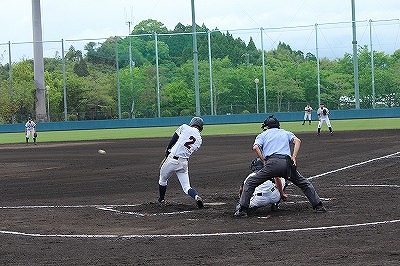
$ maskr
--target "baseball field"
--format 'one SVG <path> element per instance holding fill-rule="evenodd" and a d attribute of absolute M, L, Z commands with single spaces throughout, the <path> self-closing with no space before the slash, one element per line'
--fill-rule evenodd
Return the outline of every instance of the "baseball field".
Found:
<path fill-rule="evenodd" d="M 27 145 L 18 143 L 0 145 L 0 265 L 279 265 L 400 265 L 400 129 L 379 130 L 336 131 L 332 137 L 324 130 L 319 138 L 312 132 L 294 132 L 302 141 L 297 167 L 303 175 L 310 178 L 327 208 L 327 213 L 315 213 L 300 189 L 292 185 L 287 186 L 288 202 L 281 202 L 279 211 L 273 212 L 268 208 L 261 208 L 252 216 L 243 219 L 233 218 L 240 184 L 249 173 L 249 163 L 256 157 L 251 148 L 256 134 L 204 135 L 202 148 L 190 158 L 189 171 L 192 186 L 197 189 L 204 200 L 205 209 L 197 209 L 194 201 L 182 191 L 176 177 L 171 178 L 166 195 L 167 204 L 157 204 L 159 165 L 170 137 L 158 137 L 71 141 L 67 142 L 57 141 Z M 99 149 L 105 150 L 106 154 L 98 154 Z"/>

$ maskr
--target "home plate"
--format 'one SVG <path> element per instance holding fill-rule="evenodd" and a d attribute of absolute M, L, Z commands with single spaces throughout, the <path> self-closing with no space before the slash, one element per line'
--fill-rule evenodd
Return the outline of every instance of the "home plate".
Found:
<path fill-rule="evenodd" d="M 217 206 L 224 205 L 227 203 L 223 202 L 214 202 L 210 203 L 204 203 L 204 205 L 213 206 Z"/>

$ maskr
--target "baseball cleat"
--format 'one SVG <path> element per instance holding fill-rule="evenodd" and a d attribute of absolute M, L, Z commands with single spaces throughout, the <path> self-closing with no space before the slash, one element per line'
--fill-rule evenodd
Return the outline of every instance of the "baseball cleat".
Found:
<path fill-rule="evenodd" d="M 160 199 L 159 197 L 158 202 L 158 203 L 162 204 L 165 203 L 165 199 Z"/>
<path fill-rule="evenodd" d="M 318 204 L 318 205 L 314 207 L 314 212 L 319 213 L 326 213 L 327 211 L 325 207 L 321 204 Z"/>
<path fill-rule="evenodd" d="M 196 203 L 198 208 L 200 209 L 204 207 L 204 205 L 201 197 L 199 196 L 197 196 L 196 199 Z"/>
<path fill-rule="evenodd" d="M 274 212 L 278 211 L 279 210 L 278 203 L 273 203 L 271 206 L 271 211 Z"/>
<path fill-rule="evenodd" d="M 247 218 L 248 216 L 247 212 L 243 210 L 239 210 L 241 209 L 237 210 L 234 214 L 234 217 L 241 218 Z"/>

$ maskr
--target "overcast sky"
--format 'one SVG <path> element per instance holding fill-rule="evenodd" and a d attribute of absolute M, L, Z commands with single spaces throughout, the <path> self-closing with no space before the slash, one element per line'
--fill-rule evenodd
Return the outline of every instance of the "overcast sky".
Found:
<path fill-rule="evenodd" d="M 143 20 L 151 18 L 162 22 L 171 31 L 179 21 L 185 25 L 191 25 L 191 0 L 41 0 L 43 41 L 99 38 L 120 35 L 126 35 L 128 31 L 127 21 L 131 21 L 133 26 Z M 218 28 L 222 30 L 272 28 L 303 26 L 309 25 L 351 21 L 351 0 L 200 0 L 195 0 L 196 23 L 200 25 L 204 24 L 210 29 Z M 32 33 L 31 0 L 1 0 L 0 17 L 1 32 L 0 37 L 0 44 L 32 41 Z M 400 19 L 400 0 L 355 0 L 357 21 Z M 315 49 L 315 37 L 311 27 L 300 33 L 266 33 L 265 41 L 271 40 L 271 47 L 279 38 L 296 46 L 296 38 L 301 38 L 302 42 L 297 49 Z M 377 35 L 376 44 L 387 48 L 389 53 L 399 48 L 400 39 L 398 35 L 399 22 L 393 22 L 385 29 L 375 29 Z M 321 29 L 321 47 L 326 40 L 325 46 L 336 56 L 342 56 L 337 51 L 338 43 L 345 42 L 347 49 L 351 48 L 351 27 L 347 26 L 339 31 L 345 32 L 345 37 L 337 37 L 337 41 L 328 39 L 336 35 L 332 32 Z M 362 28 L 357 31 L 360 39 L 368 40 L 368 29 Z M 257 38 L 253 38 L 258 46 Z"/>

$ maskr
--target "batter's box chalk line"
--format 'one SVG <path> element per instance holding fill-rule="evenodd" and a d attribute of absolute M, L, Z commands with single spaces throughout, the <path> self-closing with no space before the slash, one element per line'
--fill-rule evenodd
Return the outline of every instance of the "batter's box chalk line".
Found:
<path fill-rule="evenodd" d="M 107 211 L 114 212 L 118 214 L 123 214 L 139 216 L 143 217 L 148 216 L 153 216 L 166 215 L 170 215 L 183 214 L 192 212 L 194 211 L 179 211 L 173 212 L 155 213 L 146 213 L 148 212 L 143 213 L 139 212 L 121 211 L 113 208 L 105 207 L 99 207 L 96 209 Z"/>

